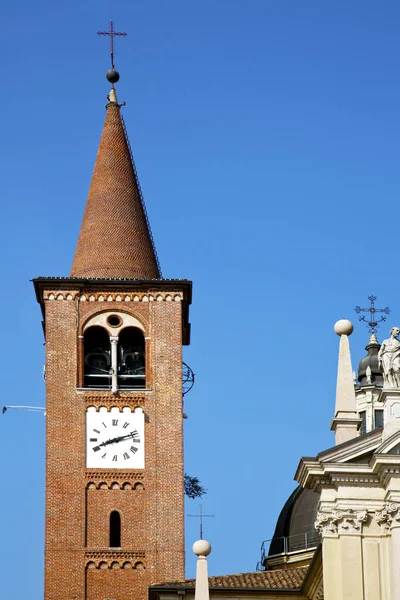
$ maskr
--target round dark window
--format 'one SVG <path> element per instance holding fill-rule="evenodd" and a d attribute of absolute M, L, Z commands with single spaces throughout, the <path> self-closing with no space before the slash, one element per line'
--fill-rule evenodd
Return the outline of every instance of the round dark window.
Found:
<path fill-rule="evenodd" d="M 122 318 L 117 315 L 110 315 L 107 319 L 107 323 L 112 327 L 119 327 L 122 323 Z"/>

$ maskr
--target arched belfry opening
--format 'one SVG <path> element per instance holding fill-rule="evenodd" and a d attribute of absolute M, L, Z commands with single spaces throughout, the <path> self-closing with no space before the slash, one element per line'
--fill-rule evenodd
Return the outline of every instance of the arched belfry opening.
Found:
<path fill-rule="evenodd" d="M 84 334 L 84 387 L 109 388 L 111 380 L 111 357 L 110 338 L 108 333 L 103 327 L 97 326 L 92 326 L 87 329 Z"/>
<path fill-rule="evenodd" d="M 121 519 L 119 511 L 112 511 L 110 515 L 109 539 L 109 546 L 113 548 L 121 547 Z"/>
<path fill-rule="evenodd" d="M 125 388 L 145 388 L 145 341 L 143 333 L 140 329 L 133 327 L 126 327 L 119 333 L 118 348 L 118 387 L 122 389 Z"/>
<path fill-rule="evenodd" d="M 138 327 L 129 324 L 124 327 L 124 321 L 129 320 L 125 317 L 118 314 L 106 315 L 102 319 L 104 323 L 100 322 L 87 327 L 84 333 L 83 359 L 84 367 L 84 387 L 102 389 L 111 389 L 114 393 L 121 389 L 146 388 L 145 342 L 144 333 Z"/>

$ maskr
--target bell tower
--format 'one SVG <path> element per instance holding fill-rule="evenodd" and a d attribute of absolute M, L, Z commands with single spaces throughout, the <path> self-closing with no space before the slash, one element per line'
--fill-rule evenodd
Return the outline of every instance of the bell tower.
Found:
<path fill-rule="evenodd" d="M 70 277 L 40 277 L 34 280 L 36 294 L 42 310 L 46 343 L 47 444 L 46 471 L 45 600 L 146 600 L 148 586 L 158 581 L 184 579 L 184 491 L 182 401 L 182 345 L 189 344 L 190 332 L 188 313 L 191 300 L 191 281 L 163 279 L 161 273 L 129 144 L 114 85 L 120 77 L 114 68 L 106 74 L 112 88 Z"/>

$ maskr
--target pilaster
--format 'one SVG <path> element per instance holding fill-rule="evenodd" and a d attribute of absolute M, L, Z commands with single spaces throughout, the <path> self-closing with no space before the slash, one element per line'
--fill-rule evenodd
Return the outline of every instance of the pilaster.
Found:
<path fill-rule="evenodd" d="M 400 431 L 400 389 L 382 389 L 380 400 L 382 400 L 384 408 L 384 420 L 383 439 L 386 440 L 394 434 Z"/>
<path fill-rule="evenodd" d="M 400 504 L 397 502 L 387 502 L 384 509 L 376 513 L 375 517 L 377 522 L 382 528 L 384 532 L 390 533 L 391 537 L 391 598 L 400 598 Z"/>
<path fill-rule="evenodd" d="M 362 535 L 363 525 L 370 519 L 367 510 L 342 509 L 342 510 L 335 509 L 325 512 L 318 512 L 315 526 L 322 536 L 323 544 L 324 568 L 324 580 L 330 583 L 325 587 L 325 600 L 349 599 L 354 600 L 364 600 L 363 589 L 363 568 L 362 545 Z"/>

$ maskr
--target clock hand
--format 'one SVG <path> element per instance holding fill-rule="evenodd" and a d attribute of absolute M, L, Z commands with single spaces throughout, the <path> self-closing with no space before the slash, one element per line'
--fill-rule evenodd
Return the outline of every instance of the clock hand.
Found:
<path fill-rule="evenodd" d="M 101 447 L 106 447 L 106 446 L 114 443 L 119 440 L 117 439 L 119 438 L 113 438 L 108 440 L 107 440 L 98 444 L 97 446 L 93 447 L 93 450 L 96 451 L 100 450 Z"/>
<path fill-rule="evenodd" d="M 134 432 L 128 434 L 127 435 L 121 436 L 118 437 L 113 440 L 114 441 L 117 443 L 121 441 L 122 441 L 126 440 L 130 438 L 134 438 Z"/>
<path fill-rule="evenodd" d="M 99 443 L 99 446 L 105 446 L 111 444 L 112 444 L 118 441 L 118 438 L 113 438 L 108 440 L 104 442 L 103 441 L 100 445 Z"/>
<path fill-rule="evenodd" d="M 132 437 L 133 441 L 139 442 L 139 440 L 134 437 L 138 435 L 137 432 L 132 432 L 126 435 L 113 438 L 110 439 L 103 442 L 98 445 L 100 447 L 104 447 L 108 445 L 120 442 L 128 439 Z"/>

